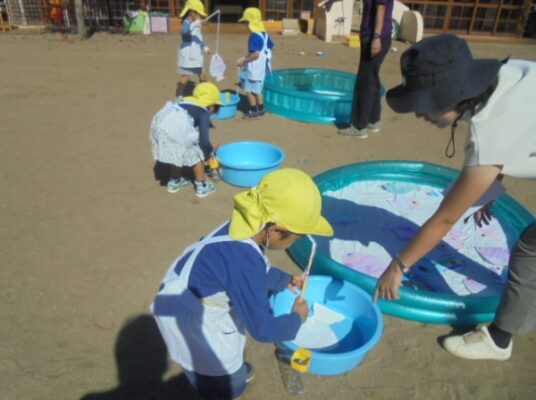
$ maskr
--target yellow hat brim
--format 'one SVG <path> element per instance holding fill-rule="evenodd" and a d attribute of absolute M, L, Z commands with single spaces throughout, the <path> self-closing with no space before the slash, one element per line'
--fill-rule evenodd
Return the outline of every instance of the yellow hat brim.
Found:
<path fill-rule="evenodd" d="M 242 240 L 250 238 L 259 232 L 267 222 L 272 222 L 288 230 L 293 233 L 300 234 L 308 234 L 320 236 L 333 236 L 334 232 L 332 226 L 324 217 L 320 216 L 315 225 L 316 226 L 311 227 L 305 231 L 300 231 L 300 229 L 295 230 L 291 227 L 285 225 L 274 221 L 269 221 L 253 220 L 257 225 L 250 225 L 241 213 L 234 208 L 232 214 L 229 231 L 230 237 L 235 240 Z"/>

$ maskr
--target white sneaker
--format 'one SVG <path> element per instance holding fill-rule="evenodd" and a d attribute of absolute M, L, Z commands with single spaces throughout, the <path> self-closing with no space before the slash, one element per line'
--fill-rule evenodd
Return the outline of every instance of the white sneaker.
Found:
<path fill-rule="evenodd" d="M 368 133 L 367 129 L 358 129 L 350 125 L 349 127 L 341 129 L 339 129 L 338 134 L 344 136 L 348 136 L 360 139 L 365 139 L 368 137 Z"/>
<path fill-rule="evenodd" d="M 477 360 L 507 360 L 511 357 L 512 351 L 512 342 L 511 340 L 507 348 L 503 349 L 497 346 L 492 339 L 486 326 L 481 326 L 480 328 L 460 336 L 449 336 L 443 340 L 443 347 L 451 353 L 461 358 Z"/>
<path fill-rule="evenodd" d="M 380 131 L 380 121 L 379 121 L 375 123 L 371 123 L 367 124 L 366 128 L 369 132 L 376 133 Z"/>

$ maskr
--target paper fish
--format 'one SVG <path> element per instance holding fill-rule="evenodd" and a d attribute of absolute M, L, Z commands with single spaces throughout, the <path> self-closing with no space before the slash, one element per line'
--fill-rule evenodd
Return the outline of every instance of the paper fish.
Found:
<path fill-rule="evenodd" d="M 480 292 L 486 288 L 487 286 L 481 283 L 469 278 L 466 278 L 463 282 L 467 290 L 473 294 L 476 294 Z"/>
<path fill-rule="evenodd" d="M 455 249 L 457 250 L 461 250 L 465 249 L 465 245 L 466 241 L 465 239 L 466 233 L 459 229 L 453 229 L 445 236 L 444 241 L 446 242 Z"/>
<path fill-rule="evenodd" d="M 510 252 L 507 248 L 500 247 L 476 246 L 475 249 L 476 251 L 483 260 L 492 264 L 502 266 L 507 265 L 509 260 Z"/>
<path fill-rule="evenodd" d="M 432 197 L 442 198 L 443 196 L 443 192 L 439 189 L 435 189 L 435 188 L 427 192 L 427 196 L 428 195 Z"/>
<path fill-rule="evenodd" d="M 403 214 L 410 213 L 416 210 L 420 206 L 420 202 L 414 199 L 412 199 L 406 196 L 396 196 L 392 199 L 387 200 L 387 202 L 392 208 L 398 212 Z"/>
<path fill-rule="evenodd" d="M 389 263 L 372 255 L 365 254 L 361 253 L 349 253 L 343 257 L 343 264 L 351 268 L 363 273 L 374 277 L 378 277 L 384 272 Z"/>
<path fill-rule="evenodd" d="M 381 187 L 385 190 L 393 194 L 397 195 L 401 195 L 409 193 L 414 190 L 414 186 L 405 183 L 397 182 L 387 182 L 389 183 L 382 184 Z"/>
<path fill-rule="evenodd" d="M 339 340 L 332 328 L 332 325 L 345 320 L 345 316 L 318 303 L 313 303 L 313 315 L 309 317 L 299 330 L 295 339 L 294 343 L 300 347 L 311 349 L 325 349 L 335 345 Z"/>

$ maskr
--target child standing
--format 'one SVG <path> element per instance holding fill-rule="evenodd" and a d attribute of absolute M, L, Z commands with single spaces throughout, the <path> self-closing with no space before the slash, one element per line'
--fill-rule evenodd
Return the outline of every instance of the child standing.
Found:
<path fill-rule="evenodd" d="M 186 249 L 172 265 L 166 274 L 151 308 L 172 358 L 181 365 L 187 378 L 204 398 L 230 399 L 242 399 L 247 386 L 248 364 L 243 361 L 247 330 L 255 340 L 263 342 L 277 342 L 294 339 L 302 323 L 306 320 L 309 311 L 307 303 L 297 298 L 289 314 L 275 317 L 271 311 L 268 295 L 270 290 L 279 290 L 304 284 L 301 276 L 292 276 L 270 265 L 264 250 L 285 250 L 304 234 L 331 236 L 333 231 L 330 225 L 321 215 L 321 194 L 309 176 L 297 169 L 282 169 L 266 175 L 256 187 L 236 195 L 231 220 Z"/>
<path fill-rule="evenodd" d="M 247 71 L 247 77 L 244 81 L 244 86 L 250 106 L 249 111 L 243 115 L 243 119 L 252 119 L 257 118 L 265 114 L 264 105 L 264 101 L 262 92 L 266 74 L 271 73 L 272 51 L 274 44 L 270 36 L 266 31 L 262 20 L 261 11 L 257 8 L 251 7 L 245 9 L 242 17 L 239 22 L 248 21 L 248 28 L 251 33 L 249 37 L 248 46 L 248 55 L 238 61 L 238 66 Z"/>
<path fill-rule="evenodd" d="M 176 193 L 181 188 L 190 184 L 182 175 L 182 167 L 192 167 L 195 180 L 196 197 L 204 197 L 216 191 L 215 184 L 206 180 L 204 161 L 212 155 L 216 148 L 211 144 L 209 135 L 210 121 L 210 113 L 217 112 L 221 104 L 219 89 L 213 83 L 205 82 L 197 85 L 192 96 L 188 97 L 177 103 L 169 102 L 156 114 L 152 121 L 150 137 L 154 159 L 163 163 L 170 164 L 170 178 L 167 185 L 168 193 Z"/>
<path fill-rule="evenodd" d="M 180 46 L 178 54 L 178 74 L 181 76 L 176 89 L 176 96 L 181 97 L 189 95 L 193 92 L 194 83 L 190 81 L 192 76 L 197 75 L 200 82 L 205 81 L 204 72 L 204 54 L 210 52 L 203 40 L 202 31 L 203 18 L 206 14 L 203 3 L 199 0 L 188 0 L 185 5 L 180 15 L 183 19 L 181 33 L 182 43 Z"/>

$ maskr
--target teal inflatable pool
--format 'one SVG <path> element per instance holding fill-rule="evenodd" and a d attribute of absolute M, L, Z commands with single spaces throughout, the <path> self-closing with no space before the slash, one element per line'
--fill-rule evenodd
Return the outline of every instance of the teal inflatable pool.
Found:
<path fill-rule="evenodd" d="M 379 301 L 380 309 L 387 314 L 407 319 L 431 323 L 461 325 L 488 322 L 492 320 L 500 299 L 500 294 L 484 291 L 476 295 L 461 296 L 456 294 L 439 292 L 412 285 L 402 286 L 399 301 Z M 458 175 L 459 171 L 439 165 L 421 162 L 399 161 L 380 161 L 348 165 L 324 172 L 314 178 L 326 200 L 326 193 L 345 188 L 357 182 L 374 181 L 398 182 L 429 186 L 442 190 L 448 187 Z M 502 193 L 495 201 L 493 212 L 507 239 L 508 246 L 511 248 L 525 227 L 534 221 L 534 216 L 511 196 Z M 327 275 L 353 283 L 372 295 L 377 282 L 377 278 L 358 271 L 332 259 L 328 251 L 319 246 L 317 250 L 311 274 Z M 307 263 L 311 246 L 310 240 L 302 239 L 294 244 L 289 250 L 290 256 L 303 268 Z M 329 221 L 335 223 L 327 214 Z M 323 239 L 317 237 L 317 242 Z"/>
<path fill-rule="evenodd" d="M 350 120 L 356 74 L 344 71 L 313 68 L 295 68 L 276 70 L 266 77 L 264 88 L 265 106 L 269 112 L 288 118 L 306 122 L 325 124 L 348 124 Z M 382 88 L 382 96 L 385 89 Z"/>

